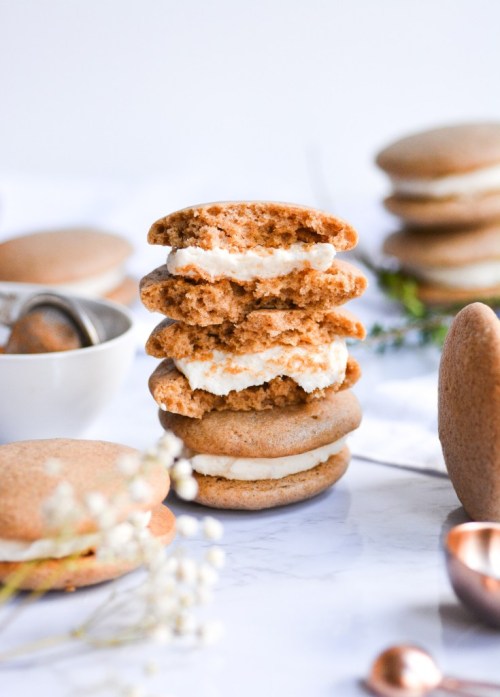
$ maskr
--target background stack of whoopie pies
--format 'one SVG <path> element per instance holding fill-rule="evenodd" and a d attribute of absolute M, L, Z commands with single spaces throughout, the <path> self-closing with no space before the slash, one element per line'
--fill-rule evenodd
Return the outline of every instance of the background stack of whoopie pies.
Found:
<path fill-rule="evenodd" d="M 500 123 L 478 123 L 439 128 L 415 134 L 394 142 L 378 154 L 376 164 L 390 176 L 393 192 L 384 202 L 387 209 L 400 218 L 405 228 L 387 237 L 383 250 L 398 259 L 402 269 L 417 280 L 420 299 L 428 305 L 450 306 L 463 304 L 475 299 L 500 305 Z"/>
<path fill-rule="evenodd" d="M 356 399 L 349 389 L 361 375 L 357 362 L 347 353 L 346 337 L 364 338 L 364 327 L 353 315 L 338 306 L 362 294 L 367 282 L 358 270 L 335 255 L 355 247 L 357 234 L 348 224 L 329 214 L 302 206 L 268 202 L 231 202 L 200 205 L 178 211 L 155 222 L 149 231 L 148 242 L 168 247 L 167 263 L 141 279 L 141 299 L 148 309 L 168 316 L 153 331 L 145 348 L 150 355 L 163 359 L 149 379 L 150 390 L 160 409 L 160 423 L 181 437 L 189 451 L 199 487 L 197 501 L 217 508 L 258 509 L 287 504 L 314 496 L 332 485 L 346 470 L 349 460 L 345 437 L 359 425 L 361 413 Z"/>

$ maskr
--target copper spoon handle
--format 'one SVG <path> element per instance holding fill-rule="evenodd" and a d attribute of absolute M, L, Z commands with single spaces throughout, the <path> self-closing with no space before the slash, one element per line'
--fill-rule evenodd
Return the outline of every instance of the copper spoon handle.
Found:
<path fill-rule="evenodd" d="M 469 680 L 444 677 L 439 687 L 441 690 L 465 697 L 483 697 L 483 695 L 476 693 L 467 691 L 469 688 L 473 690 L 477 688 L 482 692 L 489 690 L 491 697 L 500 697 L 500 684 L 483 681 Z M 492 689 L 496 692 L 491 693 Z"/>

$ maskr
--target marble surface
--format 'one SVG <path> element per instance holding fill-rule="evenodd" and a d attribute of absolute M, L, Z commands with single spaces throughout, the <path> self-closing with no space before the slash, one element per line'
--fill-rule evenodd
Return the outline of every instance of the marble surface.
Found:
<path fill-rule="evenodd" d="M 147 643 L 119 649 L 92 651 L 77 644 L 23 658 L 0 668 L 0 695 L 31 695 L 35 685 L 37 697 L 63 697 L 77 695 L 120 695 L 162 697 L 216 697 L 270 695 L 329 697 L 333 695 L 348 697 L 364 694 L 360 681 L 377 652 L 395 642 L 416 642 L 432 650 L 447 673 L 498 680 L 500 634 L 479 624 L 457 603 L 447 579 L 442 552 L 442 536 L 451 525 L 465 520 L 447 477 L 354 460 L 344 478 L 331 491 L 309 502 L 263 513 L 218 513 L 225 525 L 227 562 L 210 616 L 222 619 L 226 634 L 217 645 L 199 651 Z M 154 406 L 147 392 L 146 379 L 154 363 L 140 353 L 126 385 L 87 436 L 113 439 L 143 447 L 160 435 Z M 24 612 L 9 628 L 0 633 L 0 651 L 28 640 L 70 629 L 110 593 L 107 585 L 70 594 L 49 596 Z M 173 509 L 201 514 L 207 511 L 193 504 L 172 503 Z M 159 671 L 148 678 L 143 668 L 153 658 Z M 137 573 L 120 583 L 131 583 Z"/>

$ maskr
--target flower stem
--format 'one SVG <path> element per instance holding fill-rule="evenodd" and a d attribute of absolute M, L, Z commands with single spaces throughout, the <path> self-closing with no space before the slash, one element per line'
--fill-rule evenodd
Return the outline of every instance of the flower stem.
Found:
<path fill-rule="evenodd" d="M 62 634 L 50 636 L 39 640 L 22 644 L 15 648 L 2 653 L 0 653 L 0 663 L 31 653 L 35 651 L 44 650 L 78 638 L 77 634 L 74 631 Z"/>

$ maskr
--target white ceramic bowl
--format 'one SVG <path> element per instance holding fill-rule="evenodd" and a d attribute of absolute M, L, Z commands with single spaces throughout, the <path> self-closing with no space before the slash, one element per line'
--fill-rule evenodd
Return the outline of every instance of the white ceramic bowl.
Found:
<path fill-rule="evenodd" d="M 22 440 L 58 437 L 77 437 L 83 434 L 91 423 L 114 396 L 129 370 L 137 344 L 134 323 L 131 313 L 125 308 L 107 301 L 78 298 L 79 302 L 99 320 L 105 340 L 99 345 L 75 350 L 41 354 L 0 354 L 0 443 Z M 16 294 L 30 296 L 32 292 L 20 291 L 16 287 Z"/>

